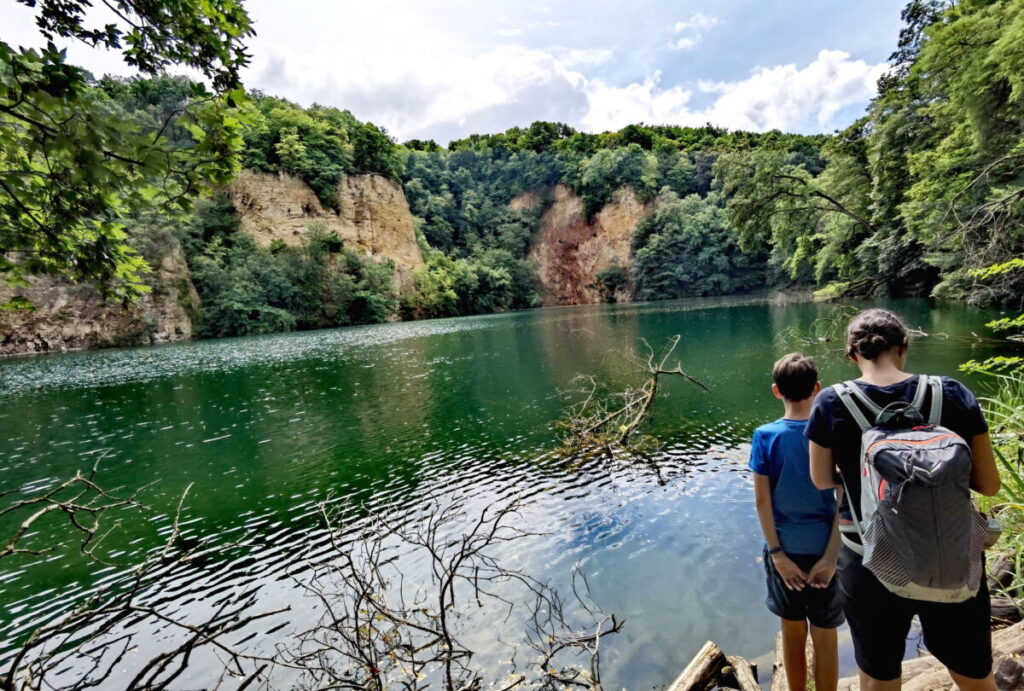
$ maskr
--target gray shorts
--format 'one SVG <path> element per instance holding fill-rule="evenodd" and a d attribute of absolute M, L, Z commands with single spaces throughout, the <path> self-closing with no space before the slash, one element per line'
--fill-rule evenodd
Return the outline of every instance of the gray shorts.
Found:
<path fill-rule="evenodd" d="M 768 595 L 765 603 L 770 611 L 781 618 L 796 621 L 808 621 L 814 626 L 820 628 L 836 628 L 844 622 L 844 615 L 836 578 L 834 577 L 826 589 L 807 587 L 800 591 L 789 590 L 775 568 L 772 559 L 764 550 L 764 565 L 766 573 Z M 787 553 L 788 557 L 806 572 L 810 570 L 822 555 L 791 554 Z"/>

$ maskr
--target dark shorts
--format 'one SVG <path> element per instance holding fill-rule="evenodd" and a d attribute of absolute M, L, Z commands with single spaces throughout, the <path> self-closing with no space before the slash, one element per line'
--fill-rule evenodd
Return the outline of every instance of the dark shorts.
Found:
<path fill-rule="evenodd" d="M 772 560 L 765 550 L 763 557 L 766 574 L 768 595 L 766 601 L 767 608 L 774 614 L 784 619 L 798 621 L 808 620 L 813 626 L 820 628 L 836 628 L 843 623 L 844 617 L 835 577 L 825 589 L 807 587 L 800 591 L 788 590 L 775 568 Z M 787 554 L 805 572 L 810 570 L 820 557 L 820 555 Z"/>
<path fill-rule="evenodd" d="M 873 678 L 884 681 L 900 678 L 906 641 L 914 614 L 919 617 L 925 644 L 929 652 L 952 671 L 966 677 L 980 679 L 990 674 L 992 663 L 989 592 L 984 577 L 978 594 L 963 603 L 936 603 L 899 597 L 886 589 L 870 571 L 863 566 L 861 556 L 844 546 L 841 551 L 837 578 L 845 612 L 852 634 L 858 667 Z"/>

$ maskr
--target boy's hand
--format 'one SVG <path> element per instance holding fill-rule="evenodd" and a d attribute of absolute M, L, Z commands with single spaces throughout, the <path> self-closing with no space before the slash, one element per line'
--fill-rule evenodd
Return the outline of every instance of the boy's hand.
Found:
<path fill-rule="evenodd" d="M 827 588 L 831 582 L 835 574 L 837 567 L 837 561 L 823 557 L 822 559 L 818 560 L 809 572 L 807 582 L 812 587 L 822 589 Z"/>
<path fill-rule="evenodd" d="M 803 590 L 807 582 L 808 575 L 801 569 L 783 552 L 777 552 L 771 556 L 776 570 L 782 579 L 787 588 L 791 590 L 799 591 Z"/>

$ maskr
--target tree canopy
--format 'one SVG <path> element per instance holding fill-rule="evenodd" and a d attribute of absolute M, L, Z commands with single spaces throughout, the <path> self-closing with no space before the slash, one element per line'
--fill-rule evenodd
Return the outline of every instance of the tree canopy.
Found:
<path fill-rule="evenodd" d="M 233 0 L 182 0 L 171 5 L 125 0 L 107 4 L 119 21 L 100 25 L 90 23 L 90 4 L 82 0 L 19 0 L 36 10 L 36 22 L 47 44 L 43 49 L 15 48 L 0 41 L 0 229 L 0 276 L 14 284 L 33 274 L 53 274 L 77 280 L 95 280 L 109 294 L 130 297 L 146 289 L 141 276 L 147 266 L 126 241 L 124 221 L 132 213 L 159 206 L 169 211 L 188 209 L 206 184 L 227 182 L 235 172 L 242 141 L 234 106 L 245 98 L 237 75 L 248 59 L 243 41 L 253 33 L 243 7 Z M 126 109 L 82 69 L 69 64 L 54 42 L 65 38 L 121 52 L 124 60 L 145 75 L 157 75 L 174 64 L 198 70 L 211 84 L 192 83 L 160 121 Z M 172 129 L 189 133 L 189 146 L 183 147 L 167 138 Z"/>
<path fill-rule="evenodd" d="M 1005 262 L 1024 252 L 1024 3 L 1020 0 L 963 0 L 955 4 L 933 0 L 912 0 L 903 11 L 905 24 L 888 73 L 879 82 L 879 93 L 864 118 L 822 146 L 823 169 L 780 153 L 723 156 L 716 166 L 717 184 L 725 195 L 727 214 L 746 246 L 768 241 L 792 276 L 808 269 L 818 281 L 836 280 L 856 291 L 919 295 L 933 290 L 944 296 L 1021 304 L 1021 282 L 1000 281 L 1008 289 L 999 296 L 972 271 Z"/>

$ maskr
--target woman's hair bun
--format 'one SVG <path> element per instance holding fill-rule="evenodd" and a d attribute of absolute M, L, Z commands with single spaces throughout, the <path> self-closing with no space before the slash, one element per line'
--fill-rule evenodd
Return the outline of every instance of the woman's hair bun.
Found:
<path fill-rule="evenodd" d="M 909 343 L 908 331 L 901 319 L 891 312 L 881 309 L 870 309 L 860 312 L 850 323 L 847 333 L 847 355 L 851 357 L 858 356 L 868 360 L 873 360 L 883 353 L 893 348 L 901 347 L 905 348 Z"/>

